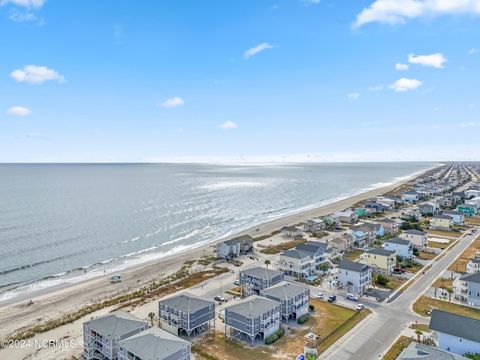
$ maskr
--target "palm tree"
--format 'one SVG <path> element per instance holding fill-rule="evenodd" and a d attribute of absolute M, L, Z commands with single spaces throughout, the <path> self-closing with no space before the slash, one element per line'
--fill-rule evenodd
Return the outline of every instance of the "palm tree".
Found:
<path fill-rule="evenodd" d="M 149 319 L 150 317 L 151 323 L 152 328 L 153 326 L 153 321 L 155 314 L 156 313 L 150 312 L 148 315 Z"/>
<path fill-rule="evenodd" d="M 415 333 L 417 336 L 417 342 L 420 343 L 420 336 L 424 333 L 420 330 L 418 328 L 415 332 Z"/>
<path fill-rule="evenodd" d="M 265 263 L 266 267 L 268 268 L 271 263 L 270 260 L 266 259 L 264 263 Z"/>

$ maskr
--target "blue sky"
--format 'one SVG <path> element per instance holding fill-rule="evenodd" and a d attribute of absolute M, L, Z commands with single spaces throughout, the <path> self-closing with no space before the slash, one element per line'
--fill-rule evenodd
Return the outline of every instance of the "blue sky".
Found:
<path fill-rule="evenodd" d="M 210 0 L 202 1 L 120 1 L 0 0 L 0 162 L 205 161 L 381 161 L 404 160 L 480 160 L 480 86 L 480 0 L 384 0 L 340 1 L 327 0 L 241 1 Z"/>

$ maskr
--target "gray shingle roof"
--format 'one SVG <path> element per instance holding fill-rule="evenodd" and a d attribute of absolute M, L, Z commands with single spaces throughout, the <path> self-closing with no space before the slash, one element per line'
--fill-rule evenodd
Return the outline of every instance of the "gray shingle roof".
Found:
<path fill-rule="evenodd" d="M 432 310 L 429 328 L 432 330 L 458 337 L 480 343 L 480 331 L 473 331 L 473 329 L 480 329 L 480 320 L 451 313 L 435 309 Z"/>
<path fill-rule="evenodd" d="M 411 342 L 408 347 L 403 350 L 401 354 L 397 358 L 397 360 L 464 360 L 468 359 L 464 357 L 456 354 L 451 353 L 435 348 L 422 344 L 415 342 Z"/>
<path fill-rule="evenodd" d="M 253 296 L 242 302 L 225 308 L 226 314 L 230 311 L 240 315 L 254 318 L 259 316 L 279 306 L 278 302 L 265 298 L 257 296 Z"/>
<path fill-rule="evenodd" d="M 393 238 L 383 241 L 386 243 L 392 243 L 402 245 L 409 245 L 411 241 L 403 239 L 396 237 L 397 238 Z"/>
<path fill-rule="evenodd" d="M 128 313 L 121 311 L 119 311 L 114 313 L 103 316 L 86 322 L 85 324 L 96 332 L 100 334 L 105 337 L 113 338 L 117 338 L 122 336 L 135 330 L 145 327 L 148 323 Z"/>
<path fill-rule="evenodd" d="M 368 251 L 366 252 L 368 253 L 376 255 L 387 256 L 391 256 L 389 255 L 396 253 L 393 251 L 387 250 L 383 248 L 375 248 Z"/>
<path fill-rule="evenodd" d="M 310 253 L 303 251 L 294 249 L 290 249 L 290 250 L 283 251 L 280 256 L 284 256 L 297 259 L 301 259 L 312 256 L 311 253 Z"/>
<path fill-rule="evenodd" d="M 263 267 L 256 267 L 254 268 L 243 270 L 239 273 L 241 274 L 245 274 L 254 277 L 265 279 L 271 279 L 278 276 L 283 275 L 283 273 L 279 271 L 274 270 Z"/>
<path fill-rule="evenodd" d="M 434 218 L 442 219 L 446 219 L 451 220 L 452 218 L 451 216 L 445 215 L 436 215 L 438 216 L 434 216 Z"/>
<path fill-rule="evenodd" d="M 313 241 L 309 241 L 306 243 L 297 245 L 295 249 L 300 250 L 305 252 L 316 253 L 321 248 L 324 252 L 327 248 L 329 244 Z"/>
<path fill-rule="evenodd" d="M 444 214 L 449 215 L 465 215 L 461 212 L 455 211 L 444 211 Z"/>
<path fill-rule="evenodd" d="M 356 262 L 346 261 L 348 260 L 343 260 L 338 266 L 338 268 L 347 270 L 351 271 L 360 272 L 368 271 L 369 267 L 370 266 Z"/>
<path fill-rule="evenodd" d="M 274 297 L 280 299 L 285 299 L 285 300 L 293 298 L 305 292 L 308 288 L 304 286 L 287 282 L 282 282 L 262 291 L 262 295 Z"/>
<path fill-rule="evenodd" d="M 480 273 L 473 273 L 475 274 L 470 274 L 462 276 L 461 279 L 461 280 L 470 282 L 479 283 L 480 283 Z"/>
<path fill-rule="evenodd" d="M 195 297 L 189 294 L 182 294 L 170 298 L 159 301 L 160 304 L 164 304 L 172 308 L 178 309 L 184 313 L 192 313 L 204 308 L 215 304 L 214 302 Z"/>
<path fill-rule="evenodd" d="M 140 358 L 144 360 L 158 360 L 165 359 L 170 356 L 183 349 L 187 350 L 191 346 L 189 342 L 178 337 L 160 328 L 152 328 L 147 330 L 119 342 L 118 345 L 133 353 Z"/>
<path fill-rule="evenodd" d="M 297 232 L 301 231 L 297 228 L 293 226 L 285 226 L 281 228 L 281 231 L 293 232 Z"/>
<path fill-rule="evenodd" d="M 378 221 L 376 222 L 389 223 L 395 223 L 396 221 L 392 219 L 388 218 L 383 218 L 375 221 Z"/>

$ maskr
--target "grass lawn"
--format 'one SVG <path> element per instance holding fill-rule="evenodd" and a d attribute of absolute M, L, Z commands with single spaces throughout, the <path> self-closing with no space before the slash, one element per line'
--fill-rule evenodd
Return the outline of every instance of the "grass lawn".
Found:
<path fill-rule="evenodd" d="M 427 324 L 418 324 L 412 323 L 414 324 L 411 324 L 410 328 L 416 330 L 421 330 L 419 331 L 430 333 L 429 325 Z"/>
<path fill-rule="evenodd" d="M 417 313 L 425 317 L 428 310 L 437 309 L 454 313 L 460 315 L 466 316 L 478 319 L 480 320 L 480 309 L 477 309 L 448 302 L 431 298 L 426 296 L 421 296 L 413 305 L 413 310 Z"/>
<path fill-rule="evenodd" d="M 361 257 L 359 256 L 365 252 L 363 250 L 355 249 L 356 250 L 351 250 L 344 253 L 343 258 L 345 260 L 354 261 Z"/>
<path fill-rule="evenodd" d="M 442 243 L 434 241 L 429 241 L 428 244 L 429 247 L 434 248 L 445 249 L 450 245 L 451 241 L 450 241 L 447 243 Z"/>
<path fill-rule="evenodd" d="M 475 239 L 475 240 L 450 266 L 449 266 L 448 270 L 459 272 L 466 272 L 466 266 L 470 260 L 474 258 L 477 251 L 480 247 L 480 236 Z"/>
<path fill-rule="evenodd" d="M 478 217 L 467 217 L 465 218 L 467 223 L 467 224 L 472 225 L 480 225 L 480 217 L 476 216 Z"/>
<path fill-rule="evenodd" d="M 391 347 L 383 357 L 382 359 L 385 360 L 396 360 L 397 358 L 404 349 L 409 345 L 412 340 L 411 338 L 404 336 L 400 336 L 400 337 Z"/>
<path fill-rule="evenodd" d="M 438 278 L 437 279 L 434 283 L 433 286 L 437 288 L 441 288 L 448 289 L 448 288 L 452 289 L 453 284 L 453 280 L 452 279 Z"/>
<path fill-rule="evenodd" d="M 422 260 L 431 260 L 435 258 L 438 254 L 421 251 L 417 257 L 418 258 Z"/>
<path fill-rule="evenodd" d="M 223 333 L 213 332 L 204 336 L 201 341 L 196 342 L 192 350 L 203 359 L 214 360 L 227 360 L 258 359 L 272 360 L 277 359 L 291 359 L 302 353 L 304 349 L 305 341 L 304 335 L 309 332 L 312 332 L 321 338 L 326 337 L 336 329 L 339 328 L 333 335 L 328 337 L 324 342 L 319 345 L 319 353 L 324 351 L 370 313 L 370 310 L 366 309 L 356 315 L 352 321 L 348 322 L 348 320 L 358 313 L 354 310 L 312 298 L 311 304 L 315 306 L 315 310 L 311 313 L 308 321 L 302 325 L 297 325 L 293 323 L 289 325 L 283 324 L 283 327 L 288 329 L 283 337 L 271 345 L 264 345 L 253 347 L 225 337 Z"/>
<path fill-rule="evenodd" d="M 437 230 L 429 229 L 428 228 L 427 233 L 433 235 L 437 235 L 449 237 L 457 237 L 461 234 L 458 232 L 443 230 Z"/>
<path fill-rule="evenodd" d="M 295 247 L 300 244 L 306 243 L 308 241 L 304 239 L 296 239 L 298 240 L 293 240 L 276 245 L 270 246 L 261 250 L 261 253 L 268 254 L 276 254 L 282 252 L 282 251 L 291 249 Z"/>

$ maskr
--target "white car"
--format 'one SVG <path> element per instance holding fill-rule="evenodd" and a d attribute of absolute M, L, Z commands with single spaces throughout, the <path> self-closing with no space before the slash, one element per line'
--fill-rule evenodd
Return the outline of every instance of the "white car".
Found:
<path fill-rule="evenodd" d="M 308 333 L 304 336 L 304 337 L 311 340 L 316 340 L 317 338 L 317 337 L 314 333 L 310 332 Z"/>
<path fill-rule="evenodd" d="M 346 299 L 354 301 L 358 301 L 358 297 L 352 294 L 347 294 L 346 297 Z"/>
<path fill-rule="evenodd" d="M 317 293 L 316 298 L 319 299 L 324 299 L 324 294 L 322 293 Z"/>
<path fill-rule="evenodd" d="M 235 285 L 239 286 L 240 285 L 240 281 L 239 280 L 235 280 L 234 282 L 234 286 Z"/>
<path fill-rule="evenodd" d="M 365 307 L 365 305 L 363 304 L 359 304 L 356 306 L 356 310 L 359 311 L 363 310 Z"/>

